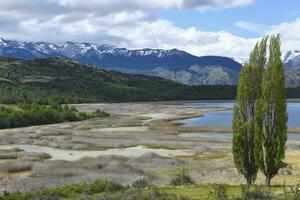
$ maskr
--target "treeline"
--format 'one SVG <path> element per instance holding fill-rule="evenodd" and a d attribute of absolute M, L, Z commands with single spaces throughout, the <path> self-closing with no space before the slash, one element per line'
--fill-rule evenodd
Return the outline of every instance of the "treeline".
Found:
<path fill-rule="evenodd" d="M 63 89 L 58 89 L 50 86 L 22 85 L 17 86 L 15 85 L 6 85 L 0 83 L 0 103 L 5 104 L 16 104 L 19 102 L 23 102 L 41 104 L 50 104 L 54 102 L 61 104 L 88 103 L 111 102 L 127 102 L 150 101 L 161 101 L 184 100 L 213 100 L 234 99 L 236 95 L 236 86 L 198 86 L 196 87 L 182 86 L 175 88 L 172 87 L 163 89 L 156 88 L 150 89 L 152 87 L 146 88 L 136 89 L 124 88 L 116 86 L 112 88 L 104 88 L 98 87 L 94 92 L 94 89 L 82 89 L 71 86 L 63 91 Z"/>
<path fill-rule="evenodd" d="M 9 107 L 0 106 L 0 129 L 22 127 L 36 125 L 51 124 L 55 123 L 66 122 L 79 121 L 94 117 L 103 117 L 109 115 L 101 110 L 98 110 L 93 113 L 78 112 L 74 107 L 64 106 L 56 104 L 57 105 L 42 105 L 22 103 L 15 108 Z"/>
<path fill-rule="evenodd" d="M 55 58 L 41 59 L 30 61 L 17 60 L 0 57 L 0 103 L 5 104 L 16 104 L 19 102 L 23 102 L 41 104 L 52 104 L 54 101 L 60 104 L 81 103 L 116 102 L 158 101 L 187 100 L 214 100 L 235 99 L 237 92 L 237 86 L 213 85 L 189 86 L 156 77 L 152 77 L 141 75 L 124 74 L 120 72 L 103 70 L 89 65 L 85 65 L 59 58 Z M 300 97 L 300 87 L 296 88 L 287 88 L 287 98 L 296 98 Z"/>

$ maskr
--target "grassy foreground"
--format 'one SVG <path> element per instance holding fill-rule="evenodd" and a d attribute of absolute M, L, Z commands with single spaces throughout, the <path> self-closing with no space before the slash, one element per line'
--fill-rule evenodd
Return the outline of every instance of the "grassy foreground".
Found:
<path fill-rule="evenodd" d="M 298 192 L 293 192 L 292 190 L 296 191 L 298 187 L 290 188 L 292 187 L 274 186 L 268 188 L 264 186 L 253 186 L 247 191 L 243 186 L 235 185 L 195 185 L 173 186 L 151 186 L 144 180 L 139 180 L 132 184 L 133 185 L 124 186 L 115 182 L 97 181 L 89 184 L 85 183 L 61 187 L 61 188 L 44 189 L 31 193 L 8 193 L 4 192 L 0 198 L 0 200 L 15 200 L 48 199 L 55 200 L 66 199 L 70 200 L 81 199 L 95 199 L 99 200 L 103 199 L 126 200 L 133 200 L 137 199 L 142 200 L 182 200 L 186 199 L 213 200 L 228 200 L 233 199 L 237 200 L 258 199 L 262 200 L 266 199 L 279 200 L 298 200 L 299 196 Z"/>

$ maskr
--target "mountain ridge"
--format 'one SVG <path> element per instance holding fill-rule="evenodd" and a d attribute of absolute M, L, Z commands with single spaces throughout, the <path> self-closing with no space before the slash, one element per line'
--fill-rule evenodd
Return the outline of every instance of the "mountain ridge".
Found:
<path fill-rule="evenodd" d="M 223 81 L 226 80 L 233 80 L 232 74 L 227 71 L 239 72 L 241 68 L 241 64 L 228 57 L 218 56 L 201 56 L 199 57 L 177 49 L 172 49 L 168 50 L 147 48 L 141 49 L 134 49 L 118 48 L 111 45 L 101 45 L 90 43 L 85 43 L 67 42 L 59 44 L 44 42 L 19 42 L 11 40 L 0 39 L 0 55 L 5 56 L 28 60 L 40 58 L 57 57 L 65 57 L 79 62 L 85 64 L 91 64 L 100 66 L 106 69 L 113 69 L 128 73 L 143 74 L 166 78 L 170 77 L 170 74 L 163 73 L 159 73 L 161 68 L 171 72 L 169 73 L 186 73 L 187 75 L 172 80 L 182 83 L 190 83 L 191 85 L 214 84 L 222 84 L 227 85 L 236 84 L 236 81 L 231 82 Z M 189 79 L 192 70 L 191 69 L 192 66 L 197 66 L 201 68 L 219 68 L 226 77 L 222 80 L 209 80 L 204 77 L 212 77 L 213 73 L 209 74 L 213 70 L 209 70 L 202 74 L 193 73 L 193 78 Z"/>
<path fill-rule="evenodd" d="M 7 40 L 0 38 L 0 55 L 16 58 L 29 60 L 41 58 L 60 57 L 71 59 L 79 62 L 83 64 L 91 64 L 105 69 L 121 71 L 127 73 L 148 75 L 152 76 L 156 76 L 189 85 L 236 85 L 238 81 L 238 77 L 241 67 L 248 60 L 241 58 L 231 58 L 220 56 L 195 56 L 184 51 L 176 49 L 167 50 L 146 48 L 140 49 L 134 49 L 120 48 L 107 44 L 99 44 L 83 42 L 82 43 L 69 41 L 58 44 L 46 42 L 20 42 L 12 40 Z M 295 86 L 300 85 L 300 78 L 297 77 L 300 73 L 300 51 L 294 50 L 283 54 L 282 58 L 287 72 L 286 74 L 287 86 Z"/>

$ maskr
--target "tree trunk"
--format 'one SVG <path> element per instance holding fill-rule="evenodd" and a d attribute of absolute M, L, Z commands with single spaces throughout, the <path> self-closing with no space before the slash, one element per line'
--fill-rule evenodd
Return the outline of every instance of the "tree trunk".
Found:
<path fill-rule="evenodd" d="M 271 186 L 271 178 L 268 176 L 266 176 L 265 184 L 269 187 Z"/>
<path fill-rule="evenodd" d="M 252 183 L 252 181 L 250 177 L 247 177 L 246 182 L 247 180 L 247 188 L 249 188 Z"/>

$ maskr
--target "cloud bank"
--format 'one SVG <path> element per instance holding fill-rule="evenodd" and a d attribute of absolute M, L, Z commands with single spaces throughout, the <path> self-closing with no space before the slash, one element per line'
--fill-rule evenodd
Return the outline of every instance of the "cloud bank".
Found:
<path fill-rule="evenodd" d="M 246 57 L 254 44 L 259 38 L 245 38 L 237 36 L 225 31 L 213 32 L 208 32 L 200 30 L 195 27 L 183 28 L 178 27 L 170 21 L 156 18 L 156 12 L 163 10 L 196 10 L 203 12 L 210 10 L 217 10 L 249 5 L 255 0 L 154 0 L 150 1 L 140 0 L 91 0 L 87 1 L 77 0 L 0 0 L 0 37 L 11 39 L 16 39 L 26 41 L 39 41 L 60 42 L 69 41 L 103 43 L 111 44 L 119 47 L 136 48 L 160 48 L 167 49 L 176 48 L 181 49 L 196 55 L 222 55 L 232 57 Z M 294 22 L 285 23 L 267 28 L 266 33 L 281 33 L 283 40 L 287 42 L 287 48 L 291 49 L 295 48 L 295 41 L 300 39 L 295 33 L 300 30 L 300 19 Z M 235 25 L 251 31 L 261 31 L 261 27 L 251 23 L 240 22 Z"/>

